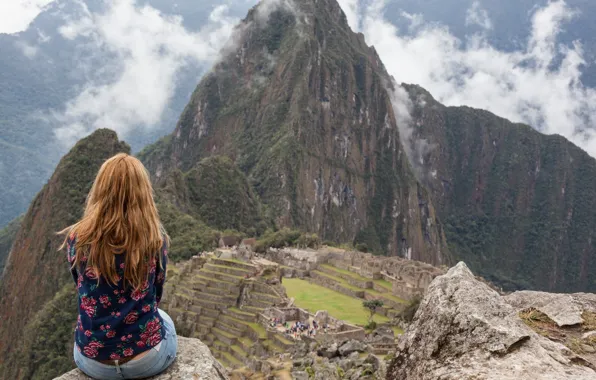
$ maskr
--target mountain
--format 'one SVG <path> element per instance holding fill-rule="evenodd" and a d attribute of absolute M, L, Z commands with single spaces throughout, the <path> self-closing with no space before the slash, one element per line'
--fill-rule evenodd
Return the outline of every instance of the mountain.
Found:
<path fill-rule="evenodd" d="M 20 227 L 23 218 L 17 218 L 11 222 L 4 228 L 0 230 L 0 277 L 1 279 L 6 259 L 7 259 L 15 237 Z"/>
<path fill-rule="evenodd" d="M 200 82 L 172 134 L 141 152 L 140 156 L 153 174 L 158 187 L 167 185 L 172 172 L 190 173 L 202 159 L 217 155 L 228 156 L 248 178 L 259 197 L 269 209 L 279 227 L 288 226 L 318 233 L 323 239 L 366 244 L 372 251 L 403 256 L 438 264 L 450 262 L 443 232 L 426 189 L 416 179 L 401 145 L 397 119 L 401 116 L 394 111 L 391 100 L 393 84 L 375 50 L 366 45 L 363 35 L 352 32 L 341 9 L 335 0 L 300 0 L 293 3 L 271 3 L 253 8 L 237 29 L 227 55 Z"/>
<path fill-rule="evenodd" d="M 17 348 L 23 343 L 22 336 L 27 324 L 40 309 L 67 283 L 71 280 L 64 254 L 58 250 L 63 238 L 55 233 L 81 218 L 85 199 L 100 165 L 108 158 L 119 152 L 130 152 L 130 147 L 119 140 L 115 132 L 107 130 L 98 130 L 88 137 L 78 142 L 60 162 L 51 178 L 34 200 L 23 218 L 21 225 L 16 235 L 0 284 L 0 341 L 0 365 L 5 378 L 17 378 L 18 366 L 15 366 Z"/>
<path fill-rule="evenodd" d="M 468 263 L 477 273 L 508 289 L 536 289 L 561 292 L 596 291 L 596 160 L 561 136 L 540 134 L 527 125 L 512 123 L 486 111 L 464 107 L 446 107 L 435 101 L 428 91 L 410 84 L 407 88 L 412 102 L 413 132 L 411 142 L 427 147 L 417 151 L 416 162 L 423 162 L 417 167 L 419 176 L 430 191 L 439 216 L 444 223 L 448 242 L 455 257 Z"/>

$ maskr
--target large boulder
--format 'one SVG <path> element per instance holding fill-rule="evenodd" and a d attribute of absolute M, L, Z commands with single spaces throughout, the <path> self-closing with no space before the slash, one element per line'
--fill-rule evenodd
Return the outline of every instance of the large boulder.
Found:
<path fill-rule="evenodd" d="M 388 371 L 387 380 L 429 380 L 433 379 L 522 380 L 558 380 L 569 379 L 596 380 L 596 372 L 588 367 L 589 363 L 566 347 L 536 333 L 521 320 L 516 309 L 495 291 L 476 279 L 464 263 L 459 263 L 446 274 L 437 278 L 431 283 L 411 325 L 400 339 L 398 349 Z"/>
<path fill-rule="evenodd" d="M 163 373 L 151 378 L 153 380 L 228 380 L 226 371 L 222 366 L 212 355 L 208 347 L 199 340 L 179 336 L 178 341 L 179 345 L 178 350 L 177 357 L 174 363 Z M 75 369 L 53 380 L 87 380 L 91 379 L 79 370 Z"/>

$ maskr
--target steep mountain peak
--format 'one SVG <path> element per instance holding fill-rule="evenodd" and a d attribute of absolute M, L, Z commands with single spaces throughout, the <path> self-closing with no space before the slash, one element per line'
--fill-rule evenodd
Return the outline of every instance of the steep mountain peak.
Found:
<path fill-rule="evenodd" d="M 324 239 L 365 244 L 370 250 L 441 264 L 449 261 L 442 229 L 426 191 L 416 180 L 401 143 L 396 115 L 391 100 L 392 81 L 375 51 L 366 45 L 363 36 L 350 30 L 345 15 L 335 0 L 264 1 L 251 10 L 222 54 L 222 60 L 202 79 L 180 119 L 173 134 L 145 150 L 141 156 L 154 175 L 158 186 L 164 186 L 173 171 L 189 172 L 205 157 L 217 155 L 228 156 L 248 178 L 258 195 L 271 211 L 278 225 L 295 227 L 318 233 Z"/>

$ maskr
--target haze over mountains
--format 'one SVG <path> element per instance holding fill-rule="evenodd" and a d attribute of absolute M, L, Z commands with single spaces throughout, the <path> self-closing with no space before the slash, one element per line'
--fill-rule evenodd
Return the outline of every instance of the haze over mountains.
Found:
<path fill-rule="evenodd" d="M 0 163 L 0 225 L 4 225 L 26 210 L 27 205 L 48 177 L 59 158 L 77 140 L 96 128 L 107 127 L 117 130 L 137 151 L 171 130 L 201 75 L 212 65 L 234 25 L 256 1 L 179 1 L 175 3 L 155 0 L 136 3 L 130 0 L 113 2 L 60 0 L 49 3 L 24 32 L 8 35 L 0 33 L 0 73 L 3 85 L 0 91 L 0 142 L 4 151 Z M 548 133 L 560 133 L 591 153 L 594 94 L 590 88 L 594 83 L 594 35 L 591 31 L 596 5 L 583 1 L 510 1 L 494 2 L 463 0 L 414 2 L 405 0 L 385 1 L 342 0 L 340 4 L 346 12 L 350 26 L 365 33 L 368 43 L 375 46 L 391 74 L 400 82 L 420 84 L 446 105 L 469 105 L 487 109 L 515 121 L 523 121 Z M 582 42 L 583 52 L 574 47 L 573 41 Z M 548 96 L 538 89 L 550 88 Z M 134 33 L 135 28 L 139 30 L 146 39 Z"/>

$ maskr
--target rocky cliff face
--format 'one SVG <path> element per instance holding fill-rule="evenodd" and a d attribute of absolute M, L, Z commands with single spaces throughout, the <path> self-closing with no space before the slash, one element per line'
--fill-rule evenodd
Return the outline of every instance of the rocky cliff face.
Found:
<path fill-rule="evenodd" d="M 4 266 L 10 252 L 11 247 L 15 237 L 20 227 L 22 220 L 21 216 L 8 224 L 7 226 L 0 230 L 0 278 L 2 277 Z"/>
<path fill-rule="evenodd" d="M 107 130 L 99 130 L 88 137 L 78 142 L 72 150 L 62 159 L 53 175 L 32 203 L 16 235 L 0 286 L 0 361 L 5 378 L 18 378 L 18 368 L 15 364 L 17 359 L 14 354 L 22 342 L 23 330 L 34 314 L 42 308 L 44 303 L 52 299 L 57 291 L 67 282 L 71 281 L 64 255 L 58 249 L 62 242 L 62 237 L 56 235 L 56 232 L 77 221 L 82 214 L 84 202 L 93 180 L 101 164 L 108 158 L 117 153 L 130 151 L 128 145 L 119 141 L 115 132 Z M 13 355 L 9 356 L 9 350 Z"/>
<path fill-rule="evenodd" d="M 394 113 L 389 91 L 394 86 L 376 52 L 365 44 L 363 35 L 352 33 L 336 0 L 295 0 L 282 2 L 264 1 L 252 10 L 239 27 L 226 55 L 200 83 L 172 135 L 145 150 L 141 155 L 159 183 L 167 183 L 170 173 L 179 170 L 185 173 L 193 170 L 201 159 L 215 155 L 227 155 L 245 173 L 259 196 L 271 210 L 279 226 L 292 226 L 319 233 L 326 240 L 365 242 L 370 249 L 438 264 L 449 262 L 443 231 L 427 191 L 416 179 L 401 145 L 398 129 L 399 114 Z"/>
<path fill-rule="evenodd" d="M 525 125 L 511 123 L 488 112 L 464 107 L 445 107 L 434 100 L 430 94 L 417 86 L 407 86 L 412 100 L 412 156 L 420 178 L 430 191 L 440 217 L 446 226 L 447 238 L 455 255 L 466 262 L 481 275 L 508 289 L 536 289 L 552 291 L 596 291 L 596 160 L 561 136 L 546 136 Z"/>
<path fill-rule="evenodd" d="M 523 292 L 504 297 L 476 279 L 464 263 L 460 263 L 446 274 L 435 279 L 431 284 L 411 324 L 399 341 L 399 348 L 388 372 L 387 380 L 463 379 L 494 380 L 514 379 L 529 380 L 596 379 L 593 336 L 596 334 L 594 320 L 596 309 L 596 299 L 593 294 L 587 295 L 564 296 L 545 293 L 527 294 Z M 547 312 L 564 326 L 571 325 L 568 330 L 563 330 L 546 315 L 535 310 L 546 307 Z M 558 298 L 558 303 L 547 302 Z"/>

